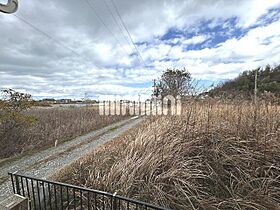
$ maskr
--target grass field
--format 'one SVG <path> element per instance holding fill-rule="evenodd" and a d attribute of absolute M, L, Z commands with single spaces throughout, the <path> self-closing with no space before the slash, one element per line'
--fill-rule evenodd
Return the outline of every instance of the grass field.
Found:
<path fill-rule="evenodd" d="M 140 126 L 119 137 L 60 171 L 53 179 L 92 188 L 111 192 L 152 203 L 173 209 L 280 209 L 280 107 L 267 104 L 260 104 L 256 107 L 247 102 L 219 102 L 210 100 L 202 102 L 190 102 L 185 106 L 183 116 L 169 116 L 149 118 Z"/>
<path fill-rule="evenodd" d="M 103 127 L 126 118 L 126 116 L 103 116 L 99 115 L 98 107 L 67 107 L 61 108 L 33 108 L 24 113 L 29 116 L 34 116 L 35 121 L 32 126 L 24 127 L 12 127 L 12 129 L 5 129 L 6 125 L 0 125 L 1 130 L 3 127 L 4 133 L 0 132 L 0 159 L 8 158 L 13 156 L 27 153 L 57 145 L 78 136 Z"/>

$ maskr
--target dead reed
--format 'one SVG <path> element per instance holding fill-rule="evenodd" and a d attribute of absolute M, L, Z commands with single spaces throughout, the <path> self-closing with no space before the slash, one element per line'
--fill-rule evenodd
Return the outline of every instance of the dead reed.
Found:
<path fill-rule="evenodd" d="M 267 104 L 261 104 L 256 108 L 248 102 L 218 102 L 210 100 L 206 102 L 190 102 L 185 106 L 183 115 L 152 118 L 146 120 L 143 124 L 95 151 L 90 155 L 79 160 L 61 171 L 53 179 L 119 194 L 174 209 L 280 209 L 280 107 Z"/>
<path fill-rule="evenodd" d="M 25 114 L 35 117 L 36 121 L 31 127 L 14 127 L 4 132 L 0 132 L 0 158 L 7 158 L 16 155 L 29 152 L 56 145 L 88 132 L 101 128 L 105 126 L 123 119 L 127 116 L 103 116 L 99 115 L 98 107 L 67 107 L 65 108 L 35 108 L 28 111 Z M 0 125 L 0 129 L 5 128 L 5 125 Z"/>

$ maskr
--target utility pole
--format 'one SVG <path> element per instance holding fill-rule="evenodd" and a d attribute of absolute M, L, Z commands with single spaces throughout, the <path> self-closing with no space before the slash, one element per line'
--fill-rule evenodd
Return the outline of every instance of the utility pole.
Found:
<path fill-rule="evenodd" d="M 157 80 L 153 79 L 153 87 L 152 85 L 153 89 L 153 96 L 158 97 L 159 95 L 159 91 L 157 86 L 156 81 Z"/>
<path fill-rule="evenodd" d="M 11 14 L 16 12 L 18 8 L 18 0 L 8 0 L 8 3 L 6 4 L 1 4 L 0 2 L 0 12 L 4 13 Z"/>
<path fill-rule="evenodd" d="M 153 94 L 155 97 L 156 91 L 156 81 L 157 80 L 153 79 L 153 87 L 152 85 L 153 89 Z"/>
<path fill-rule="evenodd" d="M 86 91 L 84 94 L 84 101 L 87 101 L 88 99 L 88 93 Z"/>
<path fill-rule="evenodd" d="M 257 84 L 258 74 L 258 70 L 256 70 L 255 73 L 255 80 L 254 95 L 254 103 L 256 106 L 257 102 Z"/>

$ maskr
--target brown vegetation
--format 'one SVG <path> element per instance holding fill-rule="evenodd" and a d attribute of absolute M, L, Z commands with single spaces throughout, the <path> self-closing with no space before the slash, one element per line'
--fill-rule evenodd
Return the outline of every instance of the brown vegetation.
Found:
<path fill-rule="evenodd" d="M 0 122 L 0 158 L 7 158 L 16 155 L 56 145 L 80 135 L 84 134 L 93 130 L 98 129 L 125 118 L 125 116 L 103 116 L 99 115 L 98 107 L 70 107 L 66 108 L 33 108 L 26 111 L 22 112 L 20 116 L 28 116 L 29 118 L 24 117 L 23 119 L 32 119 L 32 124 L 27 126 L 21 123 L 20 126 L 8 126 L 14 118 L 13 117 L 8 120 Z"/>
<path fill-rule="evenodd" d="M 257 108 L 247 102 L 223 103 L 209 101 L 207 102 L 196 102 L 188 104 L 182 116 L 171 116 L 148 119 L 140 126 L 95 151 L 92 155 L 83 158 L 62 170 L 54 179 L 105 191 L 114 192 L 122 195 L 167 207 L 173 209 L 280 209 L 280 204 L 280 124 L 280 107 L 262 104 Z"/>

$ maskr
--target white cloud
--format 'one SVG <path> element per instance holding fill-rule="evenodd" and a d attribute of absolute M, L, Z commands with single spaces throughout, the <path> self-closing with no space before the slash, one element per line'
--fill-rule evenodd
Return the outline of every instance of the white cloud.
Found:
<path fill-rule="evenodd" d="M 209 40 L 209 36 L 207 35 L 198 35 L 200 36 L 195 36 L 189 39 L 186 39 L 182 41 L 182 43 L 187 45 L 191 44 L 195 44 L 193 45 L 201 43 L 207 40 L 208 38 Z"/>
<path fill-rule="evenodd" d="M 186 66 L 196 78 L 205 79 L 221 78 L 219 79 L 231 78 L 238 75 L 243 70 L 256 68 L 268 64 L 275 64 L 279 63 L 280 45 L 280 21 L 278 21 L 263 27 L 262 26 L 251 30 L 243 37 L 239 39 L 233 38 L 225 41 L 214 48 L 206 48 L 199 50 L 194 50 L 184 51 L 184 44 L 173 46 L 170 50 L 168 57 L 171 59 L 179 59 L 176 63 L 176 67 L 182 67 Z M 174 66 L 174 62 L 162 62 L 156 61 L 155 64 L 157 67 L 162 69 Z M 163 53 L 162 57 L 167 56 Z"/>
<path fill-rule="evenodd" d="M 0 14 L 0 38 L 0 88 L 9 87 L 25 90 L 36 96 L 66 96 L 83 97 L 85 92 L 108 94 L 131 95 L 145 87 L 137 88 L 142 83 L 150 83 L 153 78 L 157 78 L 162 70 L 172 67 L 187 67 L 196 78 L 205 79 L 231 78 L 244 69 L 251 69 L 268 63 L 273 64 L 279 62 L 280 44 L 280 22 L 276 12 L 271 12 L 270 16 L 274 18 L 274 23 L 268 24 L 265 19 L 259 19 L 263 15 L 268 15 L 270 9 L 280 7 L 280 0 L 248 0 L 244 1 L 238 0 L 204 0 L 200 1 L 188 0 L 150 0 L 136 1 L 126 0 L 116 1 L 121 14 L 135 42 L 146 42 L 138 47 L 147 65 L 154 65 L 156 68 L 146 69 L 136 56 L 128 56 L 136 52 L 123 36 L 107 10 L 103 1 L 91 1 L 94 7 L 111 33 L 101 23 L 85 1 L 67 0 L 58 1 L 54 0 L 44 1 L 32 0 L 28 1 L 21 1 L 18 14 L 55 39 L 50 39 L 26 25 L 13 16 Z M 192 50 L 186 50 L 186 47 L 210 41 L 214 38 L 213 34 L 201 33 L 201 23 L 209 21 L 207 26 L 213 28 L 218 25 L 224 27 L 226 35 L 231 35 L 238 26 L 242 29 L 258 25 L 269 24 L 251 29 L 241 39 L 229 38 L 214 48 L 210 46 Z M 185 37 L 181 36 L 167 41 L 159 39 L 171 28 L 191 32 L 192 36 Z M 229 18 L 236 18 L 236 27 L 230 23 Z M 77 55 L 67 48 L 71 48 L 81 56 Z M 113 11 L 112 4 L 107 0 L 109 5 Z M 53 40 L 58 40 L 59 44 Z"/>

